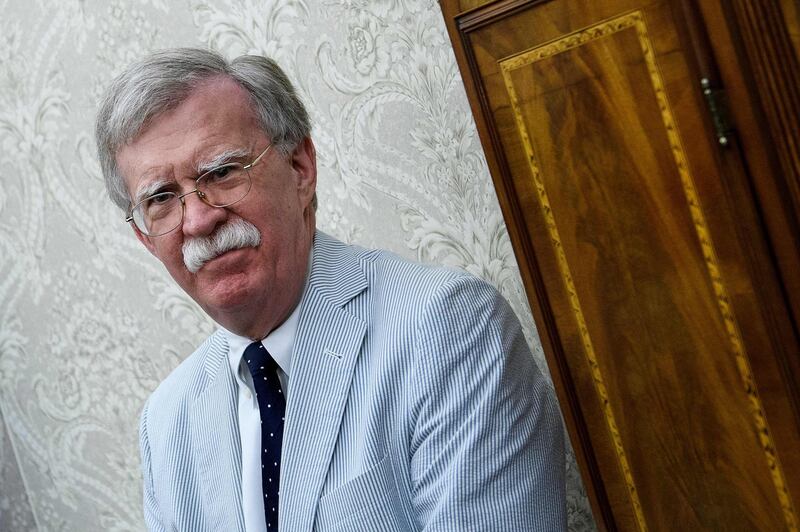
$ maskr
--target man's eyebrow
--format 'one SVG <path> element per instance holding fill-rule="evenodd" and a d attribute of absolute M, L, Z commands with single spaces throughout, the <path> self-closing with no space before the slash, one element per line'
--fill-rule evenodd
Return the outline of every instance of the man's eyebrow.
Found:
<path fill-rule="evenodd" d="M 236 159 L 245 157 L 250 154 L 250 150 L 243 148 L 238 148 L 234 149 L 228 149 L 216 155 L 209 160 L 201 161 L 197 164 L 197 173 L 201 175 L 206 172 Z"/>
<path fill-rule="evenodd" d="M 155 194 L 165 187 L 170 184 L 170 181 L 165 179 L 157 179 L 141 186 L 137 191 L 133 199 L 133 204 L 135 205 L 146 198 Z"/>

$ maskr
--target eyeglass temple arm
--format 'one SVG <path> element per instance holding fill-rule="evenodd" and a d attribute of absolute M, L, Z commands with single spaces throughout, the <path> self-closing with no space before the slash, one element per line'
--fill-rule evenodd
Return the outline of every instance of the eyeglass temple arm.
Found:
<path fill-rule="evenodd" d="M 271 148 L 273 144 L 269 144 L 265 149 L 253 162 L 248 165 L 244 166 L 244 169 L 248 169 L 256 165 L 266 154 Z"/>

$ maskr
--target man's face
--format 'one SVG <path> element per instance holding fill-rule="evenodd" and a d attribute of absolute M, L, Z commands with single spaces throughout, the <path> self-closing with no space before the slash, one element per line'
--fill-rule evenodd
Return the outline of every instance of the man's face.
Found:
<path fill-rule="evenodd" d="M 314 227 L 314 214 L 311 205 L 316 183 L 316 164 L 313 144 L 308 138 L 288 158 L 273 148 L 250 171 L 253 187 L 243 200 L 227 208 L 216 208 L 203 203 L 196 194 L 186 196 L 184 223 L 172 232 L 156 237 L 147 237 L 137 231 L 137 237 L 165 266 L 174 279 L 216 322 L 241 335 L 260 339 L 284 320 L 298 302 L 304 282 Z M 155 117 L 138 137 L 117 152 L 117 162 L 130 196 L 155 181 L 166 181 L 166 186 L 160 189 L 183 193 L 194 189 L 199 165 L 227 151 L 246 149 L 248 155 L 233 161 L 248 165 L 270 142 L 258 124 L 246 91 L 228 78 L 214 78 L 193 91 L 179 107 Z M 260 246 L 231 250 L 207 262 L 194 274 L 185 267 L 181 246 L 190 239 L 210 236 L 221 226 L 238 218 L 251 223 L 260 231 Z"/>

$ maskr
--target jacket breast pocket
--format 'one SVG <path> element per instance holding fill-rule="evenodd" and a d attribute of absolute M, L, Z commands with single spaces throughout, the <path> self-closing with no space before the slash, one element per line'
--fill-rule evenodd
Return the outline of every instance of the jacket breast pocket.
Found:
<path fill-rule="evenodd" d="M 315 530 L 319 532 L 363 532 L 369 530 L 404 532 L 417 529 L 408 520 L 396 483 L 389 454 L 362 474 L 323 496 L 319 502 Z"/>

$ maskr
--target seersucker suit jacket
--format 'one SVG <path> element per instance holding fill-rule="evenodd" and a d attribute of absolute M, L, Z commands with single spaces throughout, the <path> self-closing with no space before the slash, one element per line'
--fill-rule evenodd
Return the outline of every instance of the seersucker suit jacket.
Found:
<path fill-rule="evenodd" d="M 490 285 L 468 274 L 409 262 L 387 252 L 349 246 L 317 231 L 311 269 L 293 351 L 280 480 L 280 531 L 553 531 L 566 529 L 563 430 L 553 391 L 536 367 L 511 308 Z M 140 425 L 145 521 L 151 531 L 243 531 L 240 446 L 237 411 L 237 389 L 227 361 L 228 348 L 223 334 L 217 331 L 163 381 L 144 405 Z"/>

